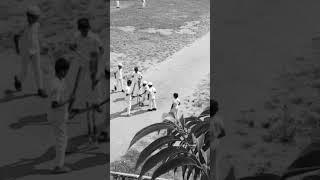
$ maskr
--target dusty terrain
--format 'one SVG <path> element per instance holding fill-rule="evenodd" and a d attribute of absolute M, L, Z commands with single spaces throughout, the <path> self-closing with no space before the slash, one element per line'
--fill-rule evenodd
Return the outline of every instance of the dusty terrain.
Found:
<path fill-rule="evenodd" d="M 48 124 L 45 115 L 48 110 L 49 101 L 33 97 L 31 97 L 0 104 L 1 126 L 1 142 L 3 142 L 1 149 L 0 172 L 0 179 L 30 179 L 34 180 L 39 179 L 86 179 L 93 178 L 92 173 L 98 179 L 102 179 L 106 177 L 105 168 L 107 154 L 105 145 L 101 145 L 98 149 L 86 151 L 68 155 L 66 159 L 66 164 L 70 166 L 74 171 L 68 174 L 62 175 L 51 175 L 50 170 L 53 166 L 51 161 L 54 157 L 52 130 Z M 20 57 L 15 54 L 14 47 L 12 42 L 13 34 L 20 30 L 25 23 L 24 9 L 31 3 L 35 3 L 39 5 L 44 15 L 40 18 L 41 26 L 41 43 L 49 47 L 55 47 L 54 56 L 64 55 L 71 60 L 75 60 L 76 56 L 67 51 L 65 45 L 68 41 L 76 29 L 76 21 L 79 17 L 86 16 L 91 18 L 93 30 L 100 35 L 101 39 L 105 44 L 106 34 L 105 28 L 106 6 L 105 1 L 82 1 L 78 0 L 66 1 L 43 0 L 31 1 L 11 1 L 5 0 L 0 2 L 1 39 L 0 52 L 1 60 L 0 64 L 1 70 L 1 92 L 8 88 L 13 88 L 12 80 L 20 65 Z M 69 125 L 68 131 L 70 138 L 69 142 L 74 148 L 78 147 L 83 148 L 87 142 L 86 136 L 86 122 L 84 116 L 79 116 L 74 120 L 80 123 L 73 123 Z M 42 67 L 44 74 L 44 81 L 46 86 L 52 74 L 52 67 L 49 66 L 52 59 L 43 55 L 42 58 Z M 32 71 L 31 70 L 25 82 L 24 89 L 26 93 L 34 92 L 35 88 Z M 73 87 L 73 81 L 77 67 L 73 62 L 67 79 L 69 87 Z M 98 123 L 102 123 L 104 118 L 100 117 Z"/>
<path fill-rule="evenodd" d="M 316 85 L 318 81 L 318 56 L 312 56 L 312 39 L 319 28 L 319 1 L 310 1 L 302 3 L 298 1 L 249 1 L 243 2 L 231 0 L 227 1 L 217 1 L 216 8 L 217 31 L 214 35 L 217 44 L 214 51 L 215 61 L 214 69 L 215 75 L 214 83 L 215 94 L 220 104 L 220 116 L 224 118 L 228 135 L 222 143 L 224 162 L 235 166 L 237 178 L 262 172 L 281 173 L 294 160 L 303 147 L 310 142 L 310 133 L 318 120 L 319 115 L 316 110 L 318 106 L 318 90 Z M 285 105 L 288 107 L 287 118 L 284 117 L 284 112 L 281 108 Z M 229 165 L 224 165 L 221 169 L 224 173 Z"/>

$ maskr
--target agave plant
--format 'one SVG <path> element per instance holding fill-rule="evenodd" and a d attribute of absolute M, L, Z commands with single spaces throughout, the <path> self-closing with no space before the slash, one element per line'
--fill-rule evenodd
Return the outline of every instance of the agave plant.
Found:
<path fill-rule="evenodd" d="M 152 142 L 146 147 L 141 152 L 136 163 L 136 170 L 141 166 L 140 178 L 149 171 L 153 169 L 152 180 L 168 172 L 172 171 L 176 172 L 179 167 L 181 170 L 183 179 L 188 180 L 193 174 L 193 179 L 209 180 L 209 161 L 206 156 L 206 154 L 210 149 L 210 139 L 209 135 L 210 121 L 210 108 L 208 106 L 198 117 L 194 116 L 184 118 L 183 116 L 177 120 L 171 113 L 163 117 L 163 122 L 153 124 L 140 130 L 133 138 L 130 144 L 129 148 L 133 146 L 138 141 L 151 133 L 164 131 L 166 133 Z"/>

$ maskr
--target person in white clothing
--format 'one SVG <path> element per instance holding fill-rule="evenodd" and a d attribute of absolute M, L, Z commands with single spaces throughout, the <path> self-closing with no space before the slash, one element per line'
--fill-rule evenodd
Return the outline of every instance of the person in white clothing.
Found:
<path fill-rule="evenodd" d="M 153 86 L 152 82 L 150 82 L 148 83 L 149 91 L 149 107 L 148 111 L 155 111 L 157 110 L 156 103 L 156 98 L 155 93 L 156 95 L 156 90 Z"/>
<path fill-rule="evenodd" d="M 118 0 L 116 0 L 116 8 L 120 8 L 120 1 Z"/>
<path fill-rule="evenodd" d="M 80 18 L 77 22 L 78 30 L 75 34 L 73 39 L 70 45 L 70 49 L 76 53 L 78 57 L 79 63 L 82 68 L 81 76 L 79 86 L 80 91 L 77 91 L 77 97 L 82 97 L 80 102 L 76 102 L 78 106 L 85 106 L 85 102 L 89 101 L 89 95 L 91 91 L 90 84 L 91 84 L 90 69 L 90 61 L 92 52 L 98 52 L 98 66 L 101 67 L 103 66 L 102 58 L 104 51 L 102 43 L 100 39 L 97 34 L 93 33 L 90 26 L 89 19 L 85 18 Z"/>
<path fill-rule="evenodd" d="M 67 146 L 67 138 L 68 140 L 67 131 L 67 126 L 66 124 L 69 116 L 68 111 L 68 104 L 73 101 L 74 97 L 67 98 L 66 92 L 67 88 L 66 87 L 65 78 L 69 69 L 69 62 L 63 58 L 61 58 L 56 61 L 55 66 L 55 76 L 50 84 L 50 94 L 51 104 L 50 109 L 48 113 L 48 119 L 52 126 L 55 139 L 56 156 L 54 162 L 55 168 L 53 169 L 53 173 L 66 173 L 70 171 L 70 169 L 64 165 L 66 148 Z"/>
<path fill-rule="evenodd" d="M 172 105 L 170 111 L 171 112 L 172 112 L 175 118 L 178 118 L 178 111 L 180 104 L 181 104 L 179 99 L 178 98 L 178 93 L 174 93 L 173 96 L 173 100 Z"/>
<path fill-rule="evenodd" d="M 133 91 L 132 89 L 133 93 L 133 96 L 137 96 L 139 94 L 140 86 L 142 78 L 142 74 L 138 69 L 138 67 L 134 67 L 134 72 L 132 73 L 132 77 Z"/>
<path fill-rule="evenodd" d="M 123 85 L 124 87 L 123 80 L 123 67 L 122 63 L 120 63 L 119 62 L 118 67 L 117 71 L 114 74 L 114 75 L 116 82 L 114 86 L 114 90 L 111 91 L 117 91 L 118 89 L 122 91 L 123 93 L 124 91 Z"/>
<path fill-rule="evenodd" d="M 142 8 L 145 8 L 146 6 L 146 0 L 142 0 Z"/>
<path fill-rule="evenodd" d="M 26 13 L 28 24 L 20 33 L 14 35 L 14 39 L 15 47 L 17 54 L 20 54 L 22 58 L 22 62 L 21 69 L 20 73 L 14 77 L 14 86 L 17 91 L 22 91 L 22 84 L 27 76 L 28 72 L 28 67 L 31 62 L 33 69 L 35 75 L 36 83 L 38 90 L 38 95 L 44 98 L 48 96 L 45 91 L 43 87 L 42 77 L 42 73 L 40 63 L 40 55 L 39 34 L 39 30 L 40 26 L 39 19 L 41 12 L 39 7 L 35 6 L 29 6 Z"/>
<path fill-rule="evenodd" d="M 141 98 L 140 105 L 140 106 L 144 106 L 144 102 L 146 101 L 148 96 L 149 88 L 147 84 L 147 81 L 143 81 L 142 83 L 142 87 L 140 89 L 139 98 Z"/>
<path fill-rule="evenodd" d="M 125 90 L 126 98 L 125 98 L 127 102 L 127 115 L 130 116 L 131 116 L 131 109 L 132 101 L 131 103 L 132 99 L 132 82 L 131 80 L 127 80 L 127 85 Z"/>

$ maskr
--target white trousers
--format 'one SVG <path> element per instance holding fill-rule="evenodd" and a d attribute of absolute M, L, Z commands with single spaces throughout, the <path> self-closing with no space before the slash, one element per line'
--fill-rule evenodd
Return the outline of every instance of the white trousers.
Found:
<path fill-rule="evenodd" d="M 130 115 L 131 114 L 131 110 L 132 102 L 131 101 L 133 100 L 127 100 L 127 114 Z"/>
<path fill-rule="evenodd" d="M 66 151 L 68 138 L 67 133 L 67 125 L 66 125 L 68 114 L 66 110 L 62 110 L 54 111 L 56 110 L 51 110 L 48 115 L 48 119 L 52 126 L 53 132 L 53 134 L 55 138 L 55 145 L 56 155 L 54 161 L 54 165 L 59 167 L 63 167 L 64 166 L 65 158 L 65 153 Z"/>
<path fill-rule="evenodd" d="M 24 53 L 21 60 L 22 60 L 20 73 L 18 74 L 18 78 L 21 83 L 23 83 L 28 74 L 29 68 L 30 63 L 31 63 L 35 78 L 37 88 L 39 89 L 43 89 L 42 74 L 40 63 L 40 53 L 36 53 L 35 55 L 31 57 L 28 53 Z"/>
<path fill-rule="evenodd" d="M 133 96 L 134 96 L 138 95 L 139 91 L 139 83 L 134 81 L 132 85 L 133 89 L 132 88 Z"/>
<path fill-rule="evenodd" d="M 142 7 L 145 7 L 146 3 L 146 0 L 142 0 Z"/>
<path fill-rule="evenodd" d="M 116 83 L 117 90 L 123 90 L 123 85 L 124 87 L 123 83 L 123 79 L 121 78 L 122 79 L 118 79 L 117 78 Z"/>
<path fill-rule="evenodd" d="M 120 1 L 118 0 L 116 0 L 116 7 L 120 7 Z"/>
<path fill-rule="evenodd" d="M 155 99 L 150 98 L 149 101 L 149 107 L 150 109 L 157 108 L 156 106 L 156 102 Z"/>

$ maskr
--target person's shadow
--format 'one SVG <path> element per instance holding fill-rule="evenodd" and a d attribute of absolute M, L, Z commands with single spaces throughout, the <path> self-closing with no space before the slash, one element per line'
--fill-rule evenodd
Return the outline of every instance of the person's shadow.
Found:
<path fill-rule="evenodd" d="M 110 120 L 121 117 L 128 117 L 126 113 L 127 112 L 127 108 L 125 108 L 125 109 L 119 112 L 118 112 L 111 114 L 110 115 Z M 137 105 L 139 104 L 136 104 L 132 106 L 132 110 L 133 112 L 130 114 L 133 116 L 139 115 L 145 113 L 149 111 L 142 109 L 136 111 L 133 111 L 139 106 Z"/>
<path fill-rule="evenodd" d="M 7 165 L 0 167 L 0 180 L 11 180 L 21 178 L 26 176 L 35 175 L 48 175 L 52 174 L 51 169 L 37 169 L 36 166 L 49 161 L 53 160 L 55 157 L 55 149 L 53 145 L 52 147 L 48 148 L 47 151 L 38 157 L 31 159 L 22 159 L 19 161 L 12 164 Z M 79 151 L 79 147 L 87 144 L 88 140 L 87 135 L 80 135 L 69 139 L 68 144 L 70 144 L 69 150 L 73 153 L 80 153 L 85 154 L 84 158 L 74 163 L 70 164 L 66 161 L 66 165 L 72 169 L 73 171 L 77 171 L 101 165 L 105 165 L 108 160 L 109 155 L 105 153 L 101 152 L 91 152 L 92 149 L 84 150 Z M 71 155 L 70 152 L 67 156 Z"/>
<path fill-rule="evenodd" d="M 114 102 L 124 101 L 125 99 L 123 96 L 122 98 L 118 98 L 113 101 Z"/>
<path fill-rule="evenodd" d="M 44 114 L 30 115 L 19 118 L 18 122 L 12 123 L 8 126 L 12 129 L 15 130 L 20 129 L 26 126 L 37 126 L 46 125 L 50 125 L 50 122 L 48 122 L 47 115 L 46 113 L 42 113 Z M 79 124 L 79 122 L 73 121 L 68 121 L 67 124 Z"/>
<path fill-rule="evenodd" d="M 18 122 L 13 123 L 8 126 L 12 129 L 19 129 L 25 126 L 34 125 L 49 125 L 48 121 L 47 120 L 47 115 L 46 113 L 42 113 L 44 114 L 30 115 L 26 116 L 21 118 L 19 118 Z"/>

